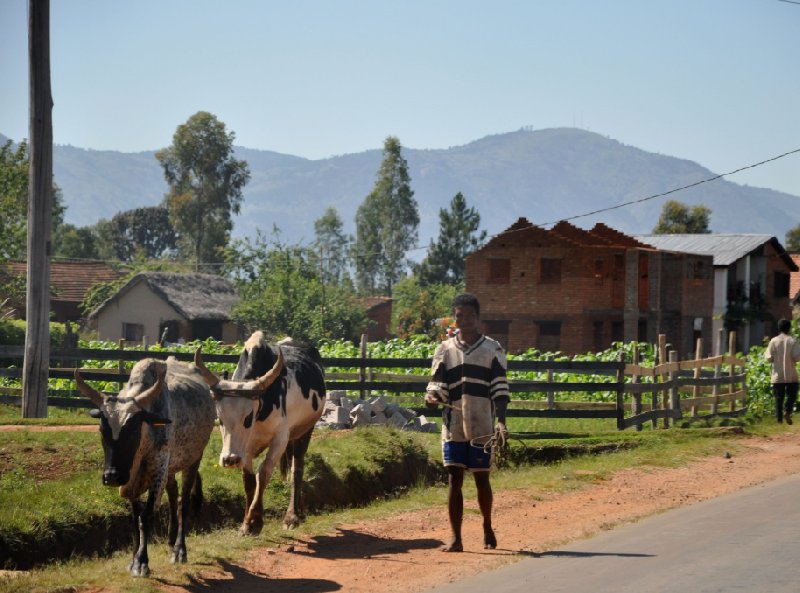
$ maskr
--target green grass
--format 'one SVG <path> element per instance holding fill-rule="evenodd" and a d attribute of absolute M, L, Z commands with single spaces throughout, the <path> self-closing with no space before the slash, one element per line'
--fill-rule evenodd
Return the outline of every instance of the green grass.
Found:
<path fill-rule="evenodd" d="M 48 414 L 47 418 L 23 418 L 20 406 L 12 404 L 0 404 L 0 425 L 40 425 L 44 426 L 61 425 L 70 425 L 97 424 L 97 420 L 90 417 L 86 408 L 77 409 L 48 406 Z"/>

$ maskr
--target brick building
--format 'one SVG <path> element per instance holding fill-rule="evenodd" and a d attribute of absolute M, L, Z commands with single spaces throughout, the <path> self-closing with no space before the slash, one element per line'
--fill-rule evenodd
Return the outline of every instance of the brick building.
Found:
<path fill-rule="evenodd" d="M 777 321 L 781 318 L 791 318 L 792 310 L 792 277 L 798 273 L 798 265 L 774 236 L 761 234 L 713 234 L 640 235 L 634 238 L 660 249 L 709 255 L 713 257 L 714 275 L 714 303 L 712 327 L 712 334 L 716 336 L 721 329 L 736 329 L 736 350 L 747 352 L 751 346 L 758 345 L 777 333 Z M 716 349 L 712 354 L 720 354 Z"/>
<path fill-rule="evenodd" d="M 483 331 L 498 340 L 513 354 L 534 347 L 542 351 L 576 354 L 608 348 L 613 341 L 656 341 L 658 334 L 666 334 L 669 342 L 683 354 L 693 352 L 695 337 L 702 337 L 710 343 L 713 296 L 713 261 L 710 256 L 660 251 L 600 223 L 587 231 L 562 221 L 549 231 L 522 218 L 466 259 L 466 289 L 480 299 Z"/>

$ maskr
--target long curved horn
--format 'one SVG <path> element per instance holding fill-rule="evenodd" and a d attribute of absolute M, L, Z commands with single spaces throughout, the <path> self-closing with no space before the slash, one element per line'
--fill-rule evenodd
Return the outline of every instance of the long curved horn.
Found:
<path fill-rule="evenodd" d="M 106 397 L 101 393 L 90 386 L 84 381 L 80 374 L 79 369 L 76 368 L 74 373 L 76 384 L 80 392 L 99 408 L 102 407 Z"/>
<path fill-rule="evenodd" d="M 134 397 L 134 401 L 139 408 L 144 408 L 150 405 L 161 392 L 164 384 L 166 373 L 166 363 L 156 363 L 156 370 L 157 378 L 155 384 L 141 393 Z"/>
<path fill-rule="evenodd" d="M 258 388 L 262 390 L 268 389 L 280 375 L 284 366 L 284 360 L 282 350 L 278 346 L 278 357 L 271 370 L 264 374 L 263 376 L 256 380 L 258 384 Z"/>
<path fill-rule="evenodd" d="M 202 357 L 202 347 L 198 347 L 194 355 L 194 364 L 209 387 L 215 387 L 221 380 L 205 366 Z"/>
<path fill-rule="evenodd" d="M 210 383 L 210 379 L 204 374 L 205 381 L 212 387 L 215 387 L 217 391 L 222 392 L 228 391 L 237 393 L 242 396 L 248 392 L 256 394 L 264 391 L 269 388 L 280 375 L 284 366 L 284 358 L 282 352 L 279 347 L 277 358 L 272 368 L 263 375 L 255 379 L 247 381 L 238 381 L 220 380 L 209 371 L 205 371 L 217 381 L 214 384 Z M 197 352 L 195 358 L 195 364 L 197 364 Z"/>

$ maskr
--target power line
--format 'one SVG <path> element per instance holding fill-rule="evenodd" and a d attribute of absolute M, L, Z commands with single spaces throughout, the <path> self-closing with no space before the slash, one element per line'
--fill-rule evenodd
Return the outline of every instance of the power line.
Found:
<path fill-rule="evenodd" d="M 589 216 L 617 209 L 627 206 L 645 202 L 654 199 L 665 196 L 710 182 L 750 169 L 766 164 L 796 153 L 800 153 L 800 148 L 783 153 L 774 157 L 721 174 L 690 184 L 672 189 L 668 191 L 653 195 L 643 198 L 626 202 L 620 204 L 565 218 L 550 222 L 543 223 L 539 226 L 547 226 L 562 221 L 566 221 Z"/>

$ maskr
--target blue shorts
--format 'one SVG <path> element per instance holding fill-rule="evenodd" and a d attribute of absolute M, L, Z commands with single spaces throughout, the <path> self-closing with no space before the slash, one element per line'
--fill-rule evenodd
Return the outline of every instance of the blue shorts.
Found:
<path fill-rule="evenodd" d="M 444 466 L 462 467 L 471 471 L 489 471 L 491 468 L 492 456 L 492 449 L 486 450 L 482 447 L 474 446 L 467 442 L 443 441 L 442 445 Z"/>

